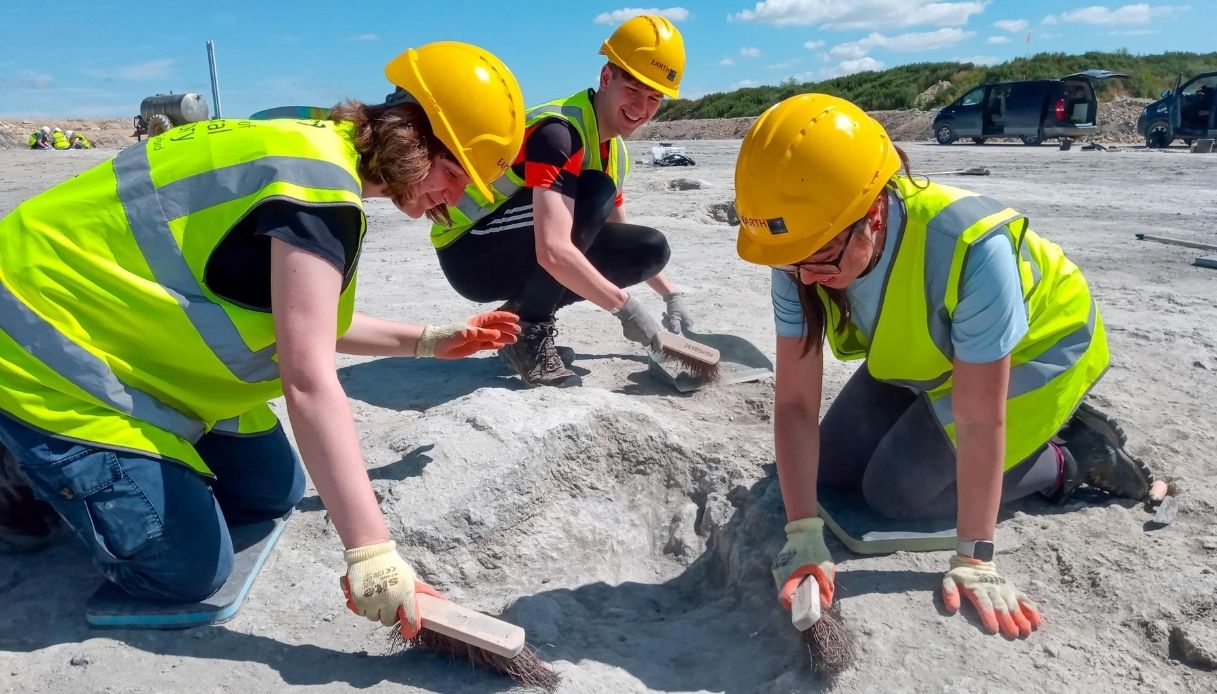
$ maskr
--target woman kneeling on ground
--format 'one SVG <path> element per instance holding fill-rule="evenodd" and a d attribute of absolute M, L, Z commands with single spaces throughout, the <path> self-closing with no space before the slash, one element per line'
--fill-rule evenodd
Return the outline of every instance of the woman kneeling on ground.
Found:
<path fill-rule="evenodd" d="M 386 66 L 386 75 L 400 90 L 384 104 L 341 103 L 328 120 L 212 121 L 188 124 L 126 149 L 114 158 L 21 204 L 0 223 L 0 448 L 8 448 L 0 489 L 0 541 L 29 546 L 40 538 L 20 537 L 20 529 L 46 530 L 48 523 L 17 515 L 31 510 L 14 492 L 19 473 L 88 546 L 103 575 L 136 597 L 182 602 L 200 601 L 218 591 L 232 571 L 234 554 L 228 526 L 274 519 L 290 511 L 303 496 L 305 474 L 267 400 L 284 395 L 301 457 L 344 545 L 351 610 L 388 625 L 400 619 L 417 631 L 414 572 L 396 551 L 365 470 L 352 413 L 335 369 L 335 354 L 455 358 L 513 343 L 519 331 L 516 315 L 493 311 L 447 326 L 425 326 L 385 321 L 354 313 L 355 273 L 366 222 L 361 198 L 388 197 L 409 216 L 443 217 L 470 183 L 485 192 L 523 142 L 524 106 L 515 77 L 493 54 L 465 43 L 440 42 L 405 51 Z"/>
<path fill-rule="evenodd" d="M 765 112 L 745 136 L 737 163 L 738 253 L 743 260 L 772 267 L 772 293 L 777 331 L 775 442 L 778 475 L 788 520 L 786 544 L 772 569 L 784 606 L 803 577 L 815 576 L 824 606 L 832 602 L 836 569 L 824 542 L 817 501 L 817 483 L 859 491 L 874 510 L 895 519 L 956 515 L 959 546 L 942 583 L 944 604 L 951 613 L 959 608 L 961 591 L 975 605 L 987 632 L 1026 637 L 1042 620 L 1029 598 L 999 575 L 993 561 L 993 541 L 999 505 L 1037 492 L 1062 501 L 1083 483 L 1117 496 L 1143 499 L 1153 479 L 1149 469 L 1124 449 L 1125 438 L 1118 423 L 1082 401 L 1106 369 L 1110 357 L 1101 318 L 1082 274 L 1058 247 L 1030 230 L 1027 218 L 993 199 L 912 176 L 906 155 L 892 144 L 882 126 L 850 102 L 818 93 L 792 97 Z M 825 338 L 839 360 L 865 359 L 819 422 Z"/>

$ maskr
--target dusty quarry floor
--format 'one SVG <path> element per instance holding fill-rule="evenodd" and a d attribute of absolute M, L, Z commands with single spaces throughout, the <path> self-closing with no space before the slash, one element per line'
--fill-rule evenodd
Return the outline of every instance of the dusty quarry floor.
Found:
<path fill-rule="evenodd" d="M 596 309 L 577 305 L 560 314 L 561 343 L 574 347 L 585 386 L 568 390 L 524 390 L 491 357 L 455 362 L 340 358 L 339 367 L 361 431 L 369 471 L 395 536 L 424 578 L 460 601 L 518 622 L 564 677 L 567 692 L 815 692 L 827 686 L 810 678 L 797 636 L 774 599 L 767 565 L 781 545 L 782 514 L 771 460 L 772 381 L 720 387 L 682 396 L 650 378 L 642 354 L 621 336 L 617 321 Z M 861 644 L 857 667 L 830 687 L 836 692 L 1217 692 L 1217 638 L 1217 272 L 1190 265 L 1198 250 L 1134 241 L 1135 231 L 1216 244 L 1217 156 L 1132 149 L 1108 152 L 1001 145 L 944 147 L 909 143 L 914 169 L 927 172 L 987 165 L 991 177 L 942 177 L 944 181 L 993 195 L 1028 214 L 1035 230 L 1061 244 L 1090 280 L 1109 330 L 1113 362 L 1094 399 L 1124 422 L 1134 451 L 1184 488 L 1176 524 L 1147 530 L 1150 513 L 1130 503 L 1052 508 L 1037 501 L 1018 506 L 998 528 L 999 567 L 1039 602 L 1047 624 L 1029 639 L 1014 642 L 981 633 L 970 618 L 943 616 L 935 594 L 948 553 L 853 558 L 834 540 L 841 610 Z M 484 692 L 510 689 L 508 682 L 426 654 L 389 655 L 384 630 L 346 612 L 338 586 L 341 546 L 311 489 L 236 619 L 221 626 L 174 632 L 94 631 L 86 627 L 82 606 L 100 578 L 70 541 L 33 556 L 0 556 L 0 692 L 277 691 L 291 687 L 325 691 Z M 733 228 L 712 219 L 708 206 L 731 200 L 736 141 L 683 142 L 697 167 L 665 170 L 637 164 L 625 192 L 631 220 L 668 232 L 674 252 L 668 273 L 686 291 L 700 331 L 742 335 L 773 355 L 767 273 L 735 258 Z M 368 202 L 369 228 L 359 278 L 361 309 L 376 316 L 419 322 L 447 321 L 479 310 L 447 288 L 427 239 L 427 227 L 378 200 Z M 114 153 L 102 151 L 55 153 L 0 151 L 0 212 Z M 831 399 L 854 368 L 829 360 L 826 393 Z M 644 287 L 638 293 L 657 315 L 663 303 Z M 673 190 L 677 178 L 694 179 L 701 188 Z M 637 160 L 649 144 L 632 143 Z"/>

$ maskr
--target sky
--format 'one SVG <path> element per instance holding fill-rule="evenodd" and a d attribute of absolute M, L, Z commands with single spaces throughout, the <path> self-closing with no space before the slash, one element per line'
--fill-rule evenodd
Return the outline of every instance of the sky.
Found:
<path fill-rule="evenodd" d="M 1213 50 L 1212 11 L 1196 5 L 1155 2 L 1097 5 L 1067 0 L 763 0 L 701 0 L 654 6 L 576 0 L 572 2 L 443 0 L 366 3 L 229 1 L 146 3 L 58 0 L 50 4 L 6 0 L 0 8 L 0 117 L 132 117 L 144 97 L 160 93 L 194 92 L 203 95 L 215 114 L 205 43 L 214 41 L 223 116 L 244 117 L 264 108 L 288 105 L 329 106 L 346 98 L 380 102 L 390 89 L 383 65 L 406 48 L 437 40 L 460 40 L 480 45 L 497 54 L 516 73 L 528 104 L 541 103 L 594 85 L 603 61 L 598 48 L 620 22 L 643 11 L 671 18 L 684 36 L 688 62 L 680 94 L 686 98 L 786 80 L 810 81 L 915 62 L 954 60 L 991 64 L 1034 53 L 1127 50 L 1135 54 Z"/>

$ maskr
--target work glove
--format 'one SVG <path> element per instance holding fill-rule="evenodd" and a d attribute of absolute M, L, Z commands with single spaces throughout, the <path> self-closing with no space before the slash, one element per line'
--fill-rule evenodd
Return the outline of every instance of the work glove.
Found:
<path fill-rule="evenodd" d="M 344 557 L 348 565 L 347 574 L 339 580 L 349 609 L 355 613 L 387 626 L 398 624 L 403 638 L 411 639 L 423 628 L 415 601 L 415 593 L 425 593 L 443 598 L 433 587 L 417 579 L 414 570 L 398 553 L 394 540 L 344 551 Z"/>
<path fill-rule="evenodd" d="M 440 326 L 426 325 L 416 345 L 416 357 L 435 357 L 443 359 L 455 359 L 465 357 L 482 350 L 495 349 L 514 343 L 521 330 L 517 315 L 504 311 L 492 311 L 473 316 L 465 321 Z"/>
<path fill-rule="evenodd" d="M 960 593 L 967 597 L 976 609 L 985 631 L 993 635 L 999 631 L 1009 638 L 1025 637 L 1042 624 L 1042 617 L 1038 609 L 1028 596 L 999 575 L 993 563 L 956 555 L 950 559 L 950 570 L 944 575 L 942 583 L 942 594 L 944 605 L 948 613 L 955 614 L 960 608 Z"/>
<path fill-rule="evenodd" d="M 817 517 L 792 520 L 785 527 L 787 542 L 773 563 L 771 569 L 783 608 L 790 610 L 794 593 L 805 578 L 809 576 L 814 577 L 819 586 L 821 607 L 826 609 L 831 605 L 835 587 L 835 565 L 825 544 L 823 534 L 823 520 Z"/>
<path fill-rule="evenodd" d="M 689 314 L 682 301 L 683 293 L 676 291 L 661 295 L 666 305 L 666 310 L 662 315 L 662 324 L 666 329 L 675 334 L 682 334 L 683 329 L 693 327 Z"/>
<path fill-rule="evenodd" d="M 659 325 L 655 320 L 633 296 L 627 294 L 627 299 L 624 305 L 612 313 L 622 322 L 623 335 L 628 339 L 644 346 L 653 351 L 658 351 L 662 348 L 658 337 Z"/>

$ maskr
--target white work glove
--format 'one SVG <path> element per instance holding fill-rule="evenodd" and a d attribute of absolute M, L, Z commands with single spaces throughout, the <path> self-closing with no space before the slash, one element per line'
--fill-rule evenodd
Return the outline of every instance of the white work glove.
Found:
<path fill-rule="evenodd" d="M 623 335 L 628 339 L 644 346 L 653 351 L 658 351 L 662 348 L 658 337 L 659 325 L 655 320 L 633 296 L 627 294 L 627 299 L 624 305 L 612 313 L 621 321 L 623 329 Z"/>
<path fill-rule="evenodd" d="M 771 569 L 774 580 L 779 592 L 779 600 L 784 608 L 789 610 L 795 590 L 806 577 L 813 576 L 819 585 L 821 606 L 826 609 L 831 605 L 835 588 L 835 565 L 826 546 L 823 535 L 823 520 L 817 517 L 792 520 L 785 527 L 787 542 L 773 563 Z"/>
<path fill-rule="evenodd" d="M 676 290 L 662 295 L 667 310 L 662 314 L 662 323 L 666 329 L 675 334 L 682 334 L 682 330 L 686 328 L 692 329 L 693 325 L 689 314 L 682 301 L 683 293 Z"/>
<path fill-rule="evenodd" d="M 340 581 L 347 600 L 347 606 L 355 613 L 387 626 L 392 626 L 400 621 L 403 636 L 410 638 L 417 633 L 421 626 L 415 601 L 416 577 L 414 569 L 398 554 L 394 540 L 347 550 L 343 554 L 348 567 L 347 574 Z"/>
<path fill-rule="evenodd" d="M 502 311 L 492 311 L 476 315 L 464 321 L 438 326 L 426 325 L 415 347 L 417 357 L 435 357 L 443 359 L 453 359 L 465 357 L 482 350 L 497 349 L 515 342 L 520 331 L 516 314 Z"/>

